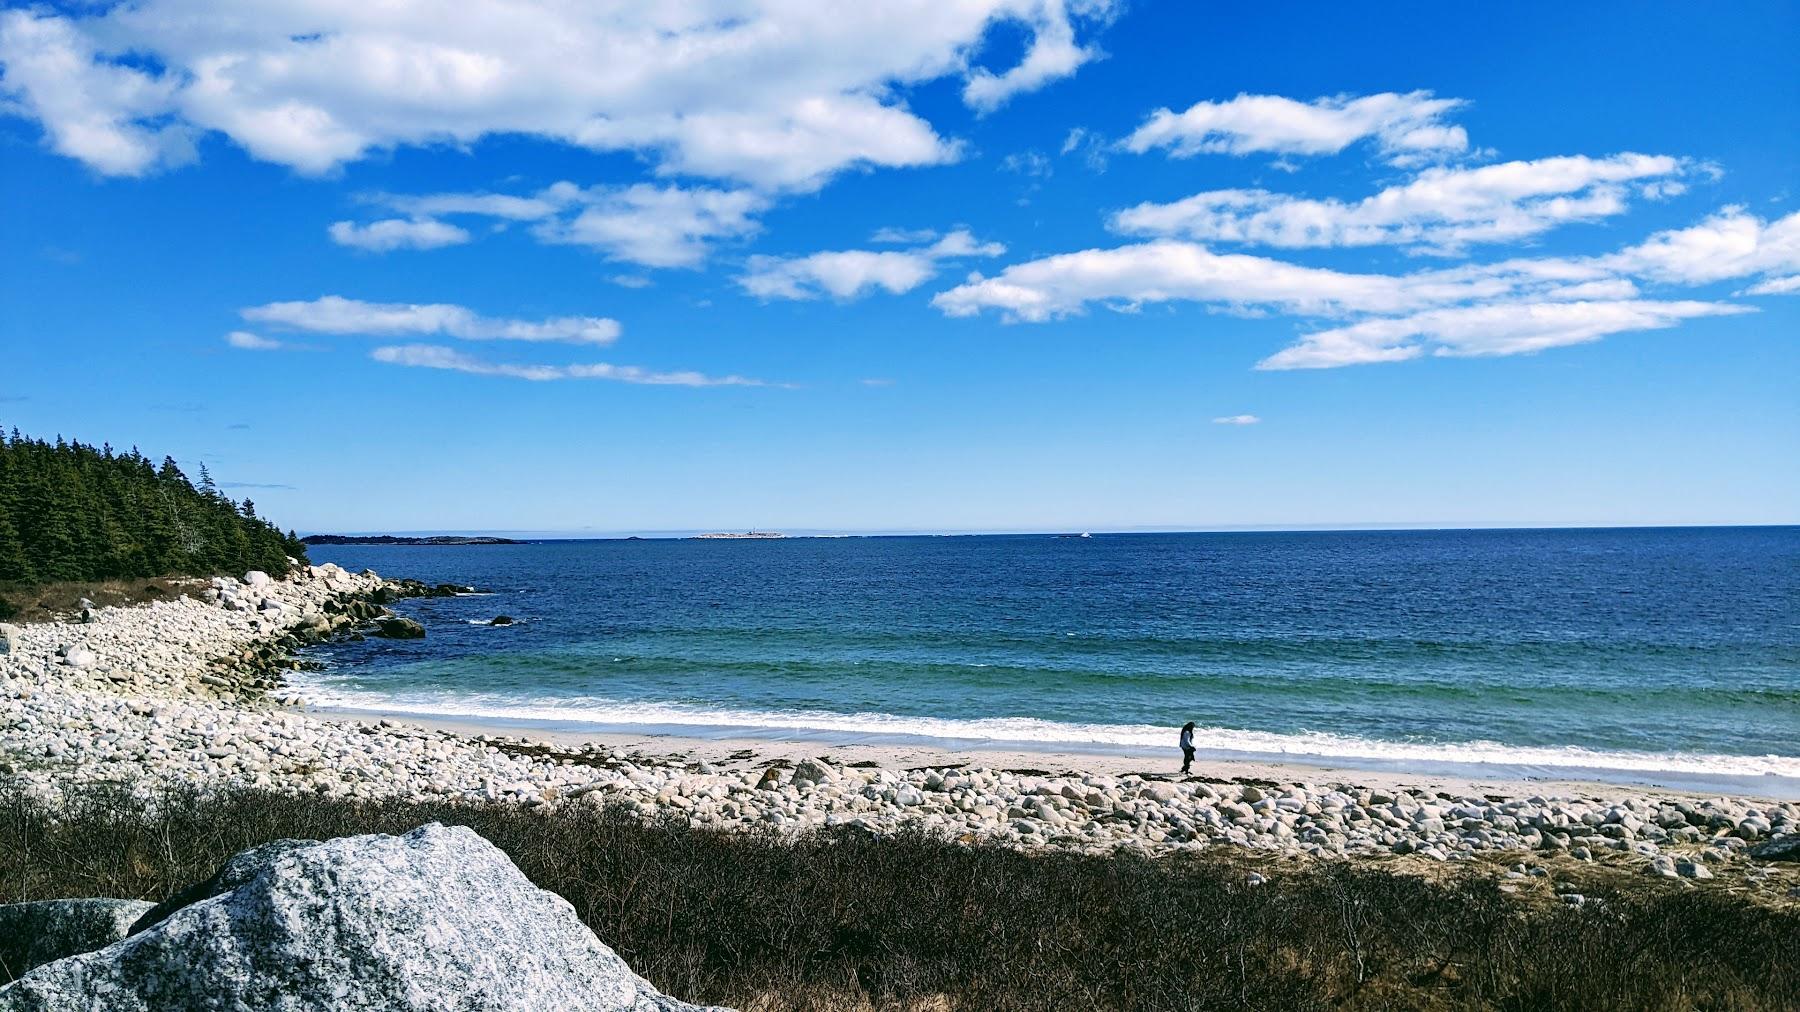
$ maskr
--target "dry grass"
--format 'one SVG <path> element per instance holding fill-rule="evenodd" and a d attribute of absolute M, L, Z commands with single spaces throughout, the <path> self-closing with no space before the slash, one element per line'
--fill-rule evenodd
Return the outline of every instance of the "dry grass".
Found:
<path fill-rule="evenodd" d="M 144 579 L 64 582 L 26 584 L 0 583 L 0 620 L 19 622 L 53 621 L 70 617 L 79 610 L 78 604 L 84 597 L 100 607 L 136 604 L 198 594 L 211 584 L 207 578 L 181 577 L 157 577 Z"/>
<path fill-rule="evenodd" d="M 270 839 L 403 831 L 430 820 L 469 825 L 509 854 L 531 880 L 568 898 L 585 922 L 659 987 L 677 996 L 766 1012 L 797 1010 L 1227 1009 L 1800 1009 L 1800 976 L 1793 961 L 1800 914 L 1716 891 L 1619 875 L 1587 887 L 1603 901 L 1578 908 L 1506 894 L 1490 875 L 1465 875 L 1437 881 L 1356 862 L 1267 866 L 1268 884 L 1248 886 L 1241 861 L 1226 856 L 1159 860 L 1028 854 L 905 836 L 877 840 L 851 833 L 816 834 L 794 842 L 639 823 L 618 812 L 576 806 L 545 815 L 508 805 L 365 804 L 238 793 L 163 792 L 148 804 L 114 788 L 87 792 L 60 818 L 0 783 L 0 902 L 92 894 L 158 899 L 210 874 L 230 853 Z"/>

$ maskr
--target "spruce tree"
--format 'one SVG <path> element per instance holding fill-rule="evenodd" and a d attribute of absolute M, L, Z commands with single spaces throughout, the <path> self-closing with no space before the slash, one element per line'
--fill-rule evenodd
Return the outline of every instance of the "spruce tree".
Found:
<path fill-rule="evenodd" d="M 0 434 L 0 583 L 239 573 L 254 567 L 279 575 L 288 571 L 288 557 L 305 560 L 305 545 L 256 515 L 254 502 L 235 503 L 222 495 L 203 464 L 199 488 L 189 481 L 171 456 L 156 466 L 135 447 L 122 455 L 107 445 L 97 448 L 58 436 L 54 443 L 31 439 L 14 430 Z"/>

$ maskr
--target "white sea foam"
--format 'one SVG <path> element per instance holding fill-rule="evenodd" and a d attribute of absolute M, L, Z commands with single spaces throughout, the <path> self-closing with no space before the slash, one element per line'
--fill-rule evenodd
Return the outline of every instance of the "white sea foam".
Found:
<path fill-rule="evenodd" d="M 1172 750 L 1174 731 L 1161 726 L 1069 723 L 1022 717 L 963 719 L 904 716 L 888 714 L 742 710 L 667 703 L 626 702 L 596 698 L 571 698 L 527 702 L 497 694 L 379 693 L 313 682 L 295 684 L 309 704 L 326 708 L 413 713 L 417 715 L 540 722 L 564 726 L 672 726 L 707 731 L 832 735 L 863 740 L 887 738 L 1040 750 L 1091 747 L 1109 751 L 1156 752 Z M 1617 751 L 1570 747 L 1519 746 L 1490 741 L 1446 743 L 1394 742 L 1321 732 L 1280 733 L 1211 727 L 1196 729 L 1195 744 L 1204 753 L 1228 757 L 1342 761 L 1400 767 L 1428 765 L 1517 768 L 1556 772 L 1607 772 L 1699 776 L 1800 778 L 1800 756 Z"/>

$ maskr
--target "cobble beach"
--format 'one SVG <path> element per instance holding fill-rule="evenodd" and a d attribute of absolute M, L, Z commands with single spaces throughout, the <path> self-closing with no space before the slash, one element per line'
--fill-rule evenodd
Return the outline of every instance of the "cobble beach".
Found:
<path fill-rule="evenodd" d="M 216 578 L 202 594 L 144 605 L 98 609 L 77 620 L 12 627 L 0 669 L 0 771 L 45 797 L 100 781 L 248 787 L 351 798 L 514 802 L 524 806 L 621 805 L 646 819 L 673 818 L 707 829 L 785 834 L 845 825 L 876 834 L 918 829 L 953 840 L 1098 853 L 1129 851 L 1160 855 L 1225 846 L 1260 855 L 1446 863 L 1493 857 L 1522 878 L 1544 857 L 1625 864 L 1651 875 L 1703 883 L 1726 869 L 1749 870 L 1758 882 L 1770 874 L 1747 855 L 1754 847 L 1795 832 L 1800 816 L 1793 802 L 1748 797 L 1711 797 L 1600 784 L 1493 784 L 1226 763 L 1201 764 L 1203 776 L 1181 778 L 1141 760 L 949 753 L 926 749 L 754 747 L 659 738 L 534 736 L 481 728 L 306 712 L 269 672 L 287 646 L 372 626 L 370 603 L 394 593 L 380 577 L 328 565 L 298 568 L 291 578 Z"/>

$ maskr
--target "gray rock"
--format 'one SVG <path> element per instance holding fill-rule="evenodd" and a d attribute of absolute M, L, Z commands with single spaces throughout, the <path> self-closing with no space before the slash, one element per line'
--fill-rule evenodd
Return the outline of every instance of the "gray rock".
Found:
<path fill-rule="evenodd" d="M 408 618 L 393 616 L 380 619 L 377 626 L 376 635 L 384 638 L 395 639 L 416 639 L 425 637 L 424 627 L 418 622 Z"/>
<path fill-rule="evenodd" d="M 565 900 L 534 887 L 501 852 L 467 828 L 431 824 L 400 837 L 370 835 L 243 855 L 220 872 L 247 877 L 234 888 L 180 907 L 153 925 L 105 948 L 45 964 L 0 991 L 0 1007 L 41 1012 L 103 1008 L 125 1012 L 186 1008 L 232 1009 L 236 1012 L 298 1012 L 311 1009 L 487 1012 L 567 1009 L 672 1012 L 697 1008 L 659 994 L 585 927 Z"/>
<path fill-rule="evenodd" d="M 819 784 L 830 782 L 835 776 L 829 766 L 813 758 L 804 758 L 798 762 L 794 768 L 791 779 L 797 785 L 803 783 Z"/>
<path fill-rule="evenodd" d="M 1714 877 L 1713 873 L 1702 863 L 1686 860 L 1682 860 L 1675 863 L 1675 870 L 1682 878 L 1701 879 L 1710 879 Z"/>
<path fill-rule="evenodd" d="M 45 963 L 102 948 L 126 936 L 128 929 L 152 905 L 144 901 L 96 898 L 57 900 L 0 905 L 0 978 L 9 980 Z"/>
<path fill-rule="evenodd" d="M 18 626 L 0 622 L 0 656 L 9 655 L 15 648 L 16 642 L 22 631 Z"/>
<path fill-rule="evenodd" d="M 178 910 L 200 901 L 232 891 L 254 878 L 257 873 L 283 856 L 307 847 L 316 845 L 318 841 L 286 839 L 271 842 L 243 851 L 229 859 L 211 878 L 190 886 L 153 907 L 147 907 L 129 927 L 129 934 L 136 934 L 154 926 Z"/>
<path fill-rule="evenodd" d="M 1789 834 L 1766 841 L 1748 849 L 1748 855 L 1758 860 L 1769 861 L 1800 861 L 1800 834 Z"/>

